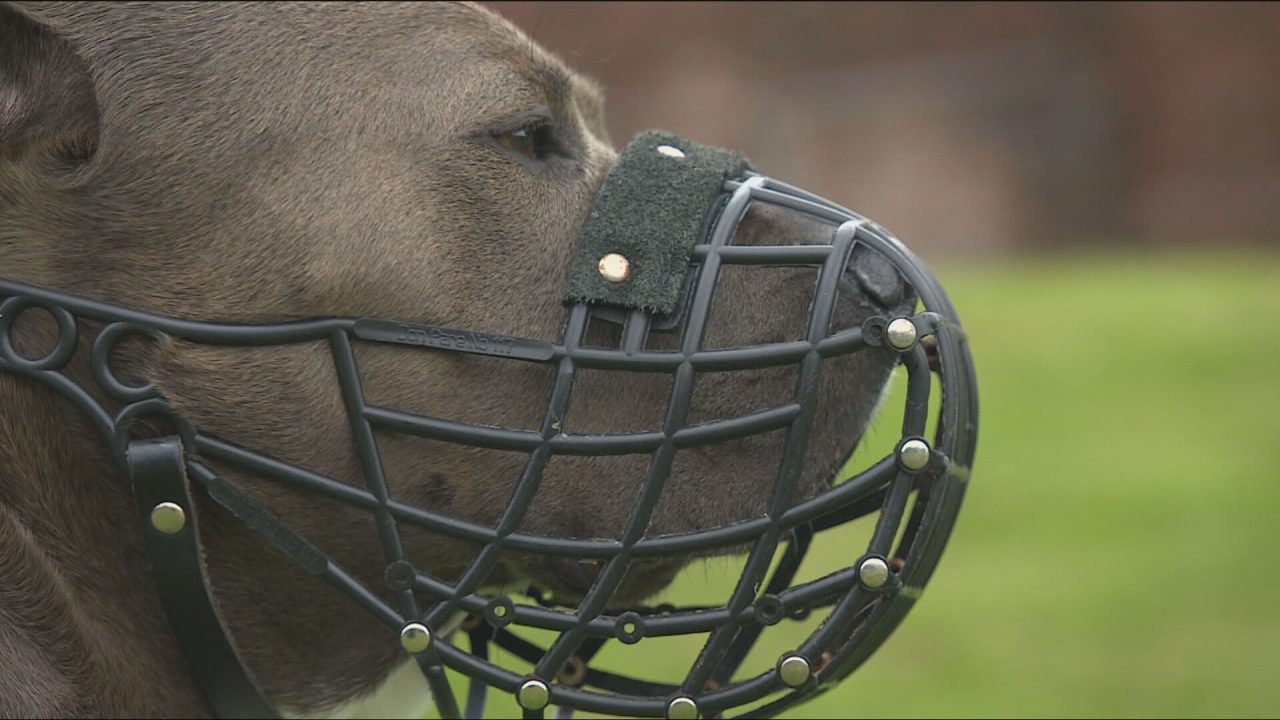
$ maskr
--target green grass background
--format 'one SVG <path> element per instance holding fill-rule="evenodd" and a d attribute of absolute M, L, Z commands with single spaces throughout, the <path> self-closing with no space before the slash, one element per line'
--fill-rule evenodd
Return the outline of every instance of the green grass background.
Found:
<path fill-rule="evenodd" d="M 935 266 L 969 330 L 980 382 L 981 428 L 975 472 L 951 543 L 924 596 L 886 644 L 842 686 L 791 713 L 789 717 L 1280 716 L 1280 255 L 1251 250 L 1150 255 L 1102 253 Z M 683 638 L 608 649 L 602 658 L 654 679 L 680 678 L 702 638 Z M 737 567 L 729 560 L 691 567 L 664 598 L 724 602 Z M 801 629 L 783 625 L 767 634 L 751 661 L 755 671 L 802 638 Z M 830 549 L 803 570 L 814 578 L 866 544 L 868 524 L 845 530 L 853 551 Z M 896 437 L 896 418 L 888 411 L 857 461 L 878 454 Z M 518 708 L 508 696 L 492 692 L 489 717 L 519 717 Z"/>

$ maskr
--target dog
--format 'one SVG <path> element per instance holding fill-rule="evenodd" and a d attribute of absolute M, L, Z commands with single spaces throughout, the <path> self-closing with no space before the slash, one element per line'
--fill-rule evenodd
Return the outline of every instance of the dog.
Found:
<path fill-rule="evenodd" d="M 0 2 L 0 277 L 179 318 L 234 323 L 276 322 L 319 317 L 378 317 L 553 340 L 566 320 L 563 290 L 581 226 L 617 153 L 606 131 L 602 91 L 493 12 L 472 4 L 121 4 Z M 76 408 L 41 385 L 0 372 L 0 716 L 208 716 L 168 625 L 149 574 L 128 479 Z M 198 507 L 212 594 L 243 659 L 272 704 L 293 714 L 325 714 L 382 686 L 406 656 L 381 626 L 216 507 Z M 182 415 L 209 433 L 353 485 L 363 485 L 330 356 L 323 346 L 229 348 L 138 338 L 117 351 L 120 376 L 151 381 Z M 544 367 L 382 345 L 356 348 L 371 403 L 449 419 L 535 429 L 545 410 L 548 376 Z M 761 515 L 769 498 L 780 439 L 777 433 L 681 452 L 647 534 L 686 532 Z M 495 525 L 524 463 L 523 455 L 389 436 L 379 438 L 392 496 L 482 525 Z M 647 457 L 555 457 L 521 529 L 568 538 L 617 538 L 642 482 Z M 851 452 L 872 415 L 894 364 L 879 353 L 832 360 L 801 480 L 803 496 L 820 491 Z M 387 592 L 377 534 L 368 515 L 216 465 L 216 469 L 377 592 Z M 774 270 L 724 275 L 707 338 L 708 348 L 796 339 L 809 301 L 812 276 Z M 659 427 L 671 378 L 599 371 L 578 380 L 566 430 L 601 434 Z M 787 398 L 796 385 L 794 368 L 706 375 L 697 383 L 690 422 L 743 414 Z M 587 562 L 504 554 L 485 588 L 515 587 L 533 581 L 571 602 L 589 589 L 598 570 Z M 477 552 L 474 546 L 404 526 L 405 547 L 416 565 L 445 580 L 455 579 Z M 875 267 L 863 274 L 862 295 L 837 317 L 843 326 L 910 301 L 897 274 Z M 633 603 L 660 591 L 691 558 L 637 563 L 614 599 Z M 822 232 L 755 209 L 743 222 L 742 242 Z M 14 322 L 17 351 L 37 356 L 52 343 L 53 322 L 34 310 Z M 87 380 L 86 348 L 97 329 L 88 325 L 68 373 Z M 618 327 L 592 327 L 594 342 L 617 342 Z"/>

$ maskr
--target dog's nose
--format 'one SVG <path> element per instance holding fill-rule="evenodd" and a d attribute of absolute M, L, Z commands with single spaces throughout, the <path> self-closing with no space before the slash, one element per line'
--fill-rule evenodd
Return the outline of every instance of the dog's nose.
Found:
<path fill-rule="evenodd" d="M 846 267 L 846 273 L 856 279 L 857 285 L 867 298 L 885 310 L 894 309 L 903 303 L 906 293 L 902 277 L 888 260 L 865 245 L 856 245 Z"/>

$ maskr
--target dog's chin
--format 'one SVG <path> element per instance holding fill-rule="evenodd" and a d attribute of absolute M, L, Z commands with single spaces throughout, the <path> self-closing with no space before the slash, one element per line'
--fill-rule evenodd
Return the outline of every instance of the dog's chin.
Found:
<path fill-rule="evenodd" d="M 497 572 L 490 580 L 499 579 L 499 584 L 509 591 L 524 592 L 530 588 L 536 589 L 541 596 L 562 605 L 577 607 L 592 589 L 607 565 L 604 561 L 581 561 L 573 559 L 548 557 L 528 559 L 497 578 Z M 618 588 L 611 596 L 606 606 L 609 610 L 623 610 L 638 606 L 668 587 L 686 562 L 682 560 L 658 559 L 640 559 L 632 562 Z"/>

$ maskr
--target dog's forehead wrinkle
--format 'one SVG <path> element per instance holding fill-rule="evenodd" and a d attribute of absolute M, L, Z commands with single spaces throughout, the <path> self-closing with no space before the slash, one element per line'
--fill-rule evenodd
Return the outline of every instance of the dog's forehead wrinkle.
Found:
<path fill-rule="evenodd" d="M 493 78 L 499 81 L 491 86 L 503 88 L 508 92 L 513 88 L 529 89 L 544 98 L 544 104 L 566 111 L 574 104 L 575 97 L 584 94 L 595 96 L 587 102 L 600 105 L 601 96 L 598 85 L 570 70 L 561 60 L 532 41 L 518 28 L 486 8 L 477 8 L 492 21 L 493 29 L 500 31 L 480 43 L 467 43 L 474 55 L 464 67 L 466 73 L 481 65 L 490 64 L 504 73 L 514 73 L 515 77 Z"/>
<path fill-rule="evenodd" d="M 513 62 L 510 57 L 482 55 L 460 67 L 457 75 L 447 81 L 456 92 L 450 102 L 452 113 L 466 129 L 466 125 L 479 126 L 470 129 L 494 130 L 524 115 L 547 113 L 563 122 L 573 122 L 575 109 L 579 107 L 577 86 L 564 71 L 541 64 L 535 60 L 529 63 Z"/>

